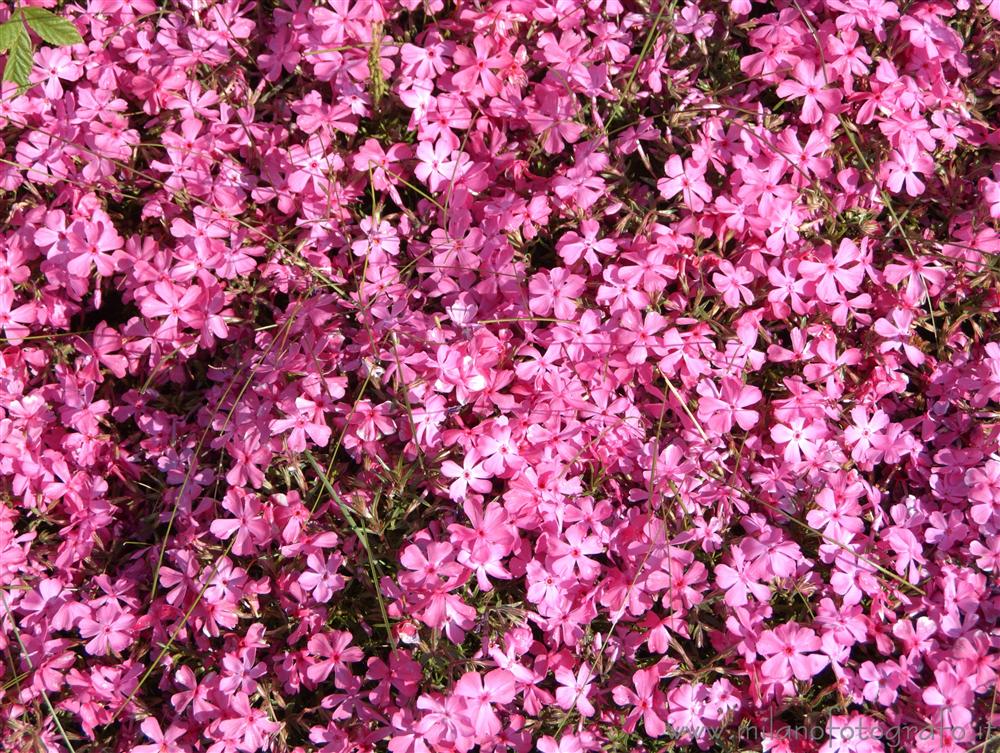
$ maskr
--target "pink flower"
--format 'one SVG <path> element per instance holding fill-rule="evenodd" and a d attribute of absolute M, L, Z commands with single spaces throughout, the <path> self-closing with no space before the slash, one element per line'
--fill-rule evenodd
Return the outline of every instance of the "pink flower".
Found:
<path fill-rule="evenodd" d="M 153 744 L 140 745 L 131 749 L 133 753 L 181 753 L 185 750 L 176 743 L 185 733 L 184 728 L 174 725 L 170 725 L 165 733 L 161 729 L 159 722 L 153 717 L 147 717 L 140 726 L 144 735 L 151 740 Z"/>
<path fill-rule="evenodd" d="M 562 709 L 566 710 L 575 709 L 584 717 L 591 717 L 595 712 L 595 708 L 588 699 L 592 686 L 592 669 L 584 662 L 575 674 L 569 668 L 561 667 L 555 670 L 555 679 L 560 685 L 555 694 L 557 702 Z"/>
<path fill-rule="evenodd" d="M 583 526 L 573 525 L 564 533 L 565 540 L 557 539 L 550 541 L 549 552 L 552 559 L 551 566 L 553 572 L 562 577 L 572 577 L 576 572 L 582 579 L 591 579 L 600 569 L 598 564 L 587 555 L 601 554 L 603 550 L 599 540 L 593 536 L 585 536 Z"/>
<path fill-rule="evenodd" d="M 345 578 L 338 572 L 343 561 L 341 556 L 335 553 L 326 558 L 320 552 L 308 556 L 306 561 L 309 569 L 301 574 L 298 579 L 299 584 L 305 589 L 311 592 L 316 601 L 322 603 L 328 602 L 336 592 L 344 588 L 346 584 Z"/>
<path fill-rule="evenodd" d="M 741 301 L 749 305 L 755 300 L 753 294 L 748 285 L 753 282 L 754 276 L 751 271 L 742 267 L 736 267 L 728 261 L 722 261 L 719 265 L 719 272 L 713 273 L 712 282 L 722 295 L 723 299 L 727 305 L 734 308 L 740 305 Z"/>
<path fill-rule="evenodd" d="M 613 691 L 614 700 L 619 705 L 631 705 L 632 709 L 625 721 L 625 731 L 630 732 L 634 730 L 639 719 L 643 720 L 645 733 L 654 738 L 662 735 L 667 731 L 664 717 L 666 713 L 665 696 L 659 688 L 659 676 L 654 668 L 637 670 L 633 675 L 633 690 L 621 685 L 616 686 Z"/>
<path fill-rule="evenodd" d="M 760 577 L 754 564 L 748 561 L 742 549 L 734 548 L 731 553 L 732 565 L 722 564 L 717 565 L 715 569 L 716 581 L 720 588 L 725 590 L 725 603 L 731 606 L 742 606 L 748 604 L 748 594 L 752 594 L 759 602 L 768 602 L 771 593 L 770 588 L 760 581 Z"/>
<path fill-rule="evenodd" d="M 864 278 L 864 267 L 861 263 L 861 253 L 856 245 L 848 239 L 844 239 L 840 242 L 836 256 L 832 254 L 828 247 L 824 248 L 818 261 L 803 260 L 799 266 L 799 271 L 805 279 L 816 283 L 817 293 L 822 301 L 832 304 L 836 303 L 843 298 L 844 293 L 852 293 L 858 290 Z"/>
<path fill-rule="evenodd" d="M 578 736 L 573 734 L 564 734 L 559 737 L 558 742 L 554 737 L 548 736 L 544 736 L 537 741 L 536 746 L 540 753 L 584 753 L 584 749 Z"/>
<path fill-rule="evenodd" d="M 453 147 L 443 139 L 439 139 L 435 144 L 426 141 L 422 142 L 417 149 L 416 155 L 419 162 L 414 171 L 417 178 L 427 184 L 432 191 L 438 191 L 444 186 L 450 183 L 454 174 Z"/>
<path fill-rule="evenodd" d="M 37 82 L 41 82 L 45 96 L 51 100 L 58 100 L 64 96 L 63 81 L 76 81 L 82 76 L 82 70 L 79 64 L 73 60 L 68 50 L 62 47 L 44 47 L 36 53 L 32 77 Z"/>
<path fill-rule="evenodd" d="M 463 91 L 478 99 L 484 94 L 497 97 L 501 89 L 501 81 L 494 71 L 503 68 L 511 62 L 510 55 L 504 51 L 493 55 L 494 47 L 488 38 L 477 35 L 473 41 L 473 51 L 464 46 L 457 46 L 454 53 L 454 62 L 460 69 L 452 78 L 453 83 Z"/>
<path fill-rule="evenodd" d="M 878 458 L 882 455 L 873 450 L 883 430 L 889 425 L 890 419 L 883 411 L 877 410 L 869 417 L 867 410 L 859 405 L 851 410 L 852 425 L 846 428 L 844 432 L 844 438 L 852 447 L 851 455 L 857 462 L 868 462 Z"/>
<path fill-rule="evenodd" d="M 922 174 L 933 174 L 935 163 L 931 156 L 920 150 L 915 141 L 904 141 L 893 151 L 885 165 L 889 173 L 885 183 L 892 192 L 898 193 L 904 190 L 910 197 L 916 197 L 924 192 L 926 185 L 918 176 Z"/>
<path fill-rule="evenodd" d="M 1000 179 L 995 16 L 1000 3 L 879 0 L 625 4 L 619 0 L 453 3 L 437 0 L 290 2 L 91 0 L 12 4 L 3 55 L 0 89 L 0 636 L 3 746 L 59 748 L 58 720 L 77 747 L 146 753 L 390 750 L 394 753 L 592 753 L 621 746 L 738 749 L 744 722 L 761 727 L 763 748 L 786 753 L 879 753 L 887 742 L 859 739 L 902 719 L 935 728 L 906 753 L 968 749 L 997 682 L 1000 555 L 1000 335 Z M 805 700 L 811 717 L 832 719 L 821 742 L 761 722 L 797 711 Z M 34 62 L 18 67 L 20 15 L 25 12 Z M 53 44 L 70 22 L 83 43 Z"/>
<path fill-rule="evenodd" d="M 308 640 L 308 651 L 311 661 L 305 672 L 310 681 L 317 684 L 323 683 L 334 672 L 337 685 L 342 686 L 346 676 L 350 674 L 348 664 L 360 661 L 365 657 L 360 648 L 352 645 L 353 637 L 348 631 L 332 631 L 328 633 L 319 633 Z"/>
<path fill-rule="evenodd" d="M 808 456 L 815 451 L 818 441 L 823 437 L 825 430 L 821 422 L 810 421 L 805 418 L 794 418 L 787 424 L 777 424 L 771 428 L 770 433 L 772 440 L 784 445 L 783 456 L 788 462 L 797 463 L 803 459 L 803 455 Z"/>
<path fill-rule="evenodd" d="M 0 328 L 3 332 L 5 338 L 13 345 L 19 345 L 25 336 L 29 335 L 30 329 L 27 325 L 35 323 L 36 319 L 34 303 L 27 303 L 14 307 L 15 298 L 13 289 L 5 287 L 0 287 Z"/>
<path fill-rule="evenodd" d="M 853 712 L 849 715 L 832 715 L 827 722 L 826 729 L 829 738 L 819 750 L 819 753 L 884 753 L 883 739 L 889 735 L 874 718 Z"/>
<path fill-rule="evenodd" d="M 404 567 L 413 572 L 419 582 L 429 580 L 436 584 L 438 578 L 452 579 L 461 574 L 462 568 L 453 560 L 454 548 L 449 542 L 435 542 L 427 545 L 426 555 L 417 544 L 412 544 L 405 548 L 400 557 L 400 562 Z"/>
<path fill-rule="evenodd" d="M 441 467 L 441 472 L 446 476 L 455 480 L 449 485 L 449 494 L 453 500 L 460 501 L 464 499 L 470 489 L 474 492 L 482 494 L 488 493 L 493 488 L 490 480 L 491 474 L 485 470 L 483 463 L 479 461 L 478 453 L 473 451 L 465 455 L 461 466 L 450 460 L 445 461 Z"/>
<path fill-rule="evenodd" d="M 781 624 L 775 630 L 765 630 L 756 644 L 757 652 L 768 657 L 761 667 L 765 678 L 776 681 L 785 681 L 794 677 L 801 681 L 808 681 L 829 664 L 829 658 L 817 653 L 821 648 L 821 642 L 813 630 L 804 628 L 793 622 Z"/>
<path fill-rule="evenodd" d="M 271 421 L 270 426 L 272 433 L 282 433 L 291 429 L 287 442 L 288 448 L 294 452 L 302 452 L 306 450 L 306 440 L 307 436 L 319 447 L 325 447 L 329 441 L 332 431 L 325 422 L 322 410 L 314 401 L 304 397 L 296 397 L 294 401 L 294 413 L 290 411 L 287 418 Z"/>
<path fill-rule="evenodd" d="M 259 750 L 265 746 L 270 738 L 281 728 L 280 724 L 269 719 L 267 713 L 262 710 L 251 707 L 249 696 L 245 693 L 239 692 L 233 697 L 230 707 L 230 717 L 219 722 L 219 731 L 224 735 L 235 741 L 237 749 L 244 751 L 254 751 Z"/>
<path fill-rule="evenodd" d="M 576 98 L 567 95 L 563 88 L 542 85 L 535 88 L 533 95 L 535 106 L 527 113 L 526 118 L 533 132 L 541 136 L 541 147 L 547 154 L 557 154 L 565 148 L 566 143 L 577 143 L 586 126 L 574 121 L 578 108 Z"/>
<path fill-rule="evenodd" d="M 714 383 L 706 380 L 699 383 L 698 391 L 702 396 L 699 403 L 697 416 L 711 432 L 725 434 L 731 431 L 734 423 L 747 432 L 756 425 L 759 419 L 759 414 L 748 407 L 762 400 L 762 391 L 751 385 L 745 385 L 735 378 L 726 377 L 722 379 L 721 390 L 716 389 Z"/>
<path fill-rule="evenodd" d="M 833 490 L 828 488 L 822 490 L 816 497 L 817 509 L 809 511 L 806 516 L 806 520 L 810 526 L 821 530 L 827 537 L 842 543 L 847 543 L 864 530 L 864 524 L 860 517 L 862 509 L 855 499 L 839 495 Z"/>
<path fill-rule="evenodd" d="M 987 525 L 993 516 L 1000 513 L 1000 462 L 990 460 L 981 468 L 972 468 L 965 473 L 964 482 L 970 488 L 969 497 L 976 503 L 971 507 L 970 516 L 973 521 L 980 525 Z"/>
<path fill-rule="evenodd" d="M 562 236 L 557 244 L 557 250 L 564 263 L 571 265 L 583 257 L 592 267 L 599 267 L 600 264 L 598 254 L 607 255 L 613 254 L 617 247 L 616 241 L 609 239 L 597 240 L 600 233 L 600 225 L 594 220 L 585 220 L 580 225 L 581 235 L 575 232 L 569 232 Z"/>
<path fill-rule="evenodd" d="M 93 655 L 119 654 L 135 641 L 132 630 L 136 620 L 131 614 L 125 613 L 118 607 L 112 604 L 105 604 L 95 611 L 91 616 L 81 619 L 79 625 L 80 634 L 85 639 L 90 639 L 85 646 L 86 653 Z"/>
<path fill-rule="evenodd" d="M 822 68 L 818 69 L 814 63 L 807 59 L 802 59 L 794 66 L 794 79 L 785 79 L 777 88 L 777 96 L 785 98 L 802 99 L 801 121 L 805 123 L 817 123 L 822 119 L 824 111 L 836 114 L 841 100 L 841 95 L 837 88 L 826 88 L 828 83 Z"/>
<path fill-rule="evenodd" d="M 584 278 L 571 274 L 562 268 L 549 271 L 547 274 L 536 274 L 528 286 L 531 297 L 528 308 L 538 316 L 548 316 L 552 311 L 557 318 L 571 320 L 577 308 L 573 300 L 584 292 Z"/>
<path fill-rule="evenodd" d="M 619 334 L 619 341 L 630 348 L 625 359 L 631 364 L 640 364 L 645 362 L 648 357 L 649 351 L 657 349 L 659 339 L 656 335 L 664 329 L 666 322 L 665 318 L 654 312 L 648 312 L 643 319 L 631 311 L 627 311 L 622 318 Z"/>
<path fill-rule="evenodd" d="M 503 705 L 510 703 L 515 697 L 515 678 L 508 670 L 498 669 L 489 672 L 484 676 L 476 672 L 466 672 L 455 685 L 454 693 L 464 700 L 466 709 L 477 737 L 494 737 L 501 731 L 501 722 L 494 708 L 494 704 Z"/>
<path fill-rule="evenodd" d="M 984 199 L 989 206 L 989 212 L 991 217 L 995 219 L 1000 219 L 1000 180 L 994 180 L 984 177 L 981 182 L 981 188 Z M 995 167 L 994 172 L 994 177 L 1000 177 L 999 172 Z M 997 0 L 998 7 L 1000 7 L 1000 0 Z"/>
<path fill-rule="evenodd" d="M 270 538 L 271 527 L 264 517 L 262 507 L 256 496 L 235 490 L 227 494 L 222 503 L 223 508 L 234 516 L 233 518 L 217 519 L 210 524 L 210 532 L 223 541 L 235 537 L 231 552 L 239 557 L 251 554 L 262 544 Z"/>
<path fill-rule="evenodd" d="M 662 178 L 656 183 L 662 197 L 667 200 L 680 193 L 687 207 L 692 211 L 699 211 L 704 208 L 706 202 L 711 201 L 712 192 L 704 178 L 706 166 L 691 159 L 684 162 L 679 155 L 674 154 L 670 156 L 665 165 L 666 178 Z"/>
<path fill-rule="evenodd" d="M 169 281 L 156 282 L 150 294 L 142 298 L 140 305 L 143 314 L 148 317 L 164 317 L 159 330 L 167 337 L 177 336 L 178 325 L 182 323 L 192 327 L 200 326 L 202 317 L 195 306 L 202 294 L 202 289 L 196 285 L 188 287 L 182 292 Z"/>
<path fill-rule="evenodd" d="M 71 227 L 67 237 L 72 258 L 67 262 L 67 269 L 72 275 L 83 277 L 88 275 L 92 267 L 96 267 L 98 274 L 109 277 L 114 271 L 115 265 L 108 252 L 113 252 L 123 247 L 123 240 L 119 237 L 111 223 L 99 220 L 93 223 L 77 221 Z"/>

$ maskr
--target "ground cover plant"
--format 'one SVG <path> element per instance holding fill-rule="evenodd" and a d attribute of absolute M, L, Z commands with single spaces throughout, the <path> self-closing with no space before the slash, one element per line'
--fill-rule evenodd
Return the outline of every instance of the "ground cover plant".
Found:
<path fill-rule="evenodd" d="M 174 753 L 711 751 L 988 753 L 1000 743 L 1000 444 L 1000 2 L 917 0 L 280 0 L 98 0 L 63 5 L 43 0 L 0 10 L 0 748 L 7 751 Z"/>

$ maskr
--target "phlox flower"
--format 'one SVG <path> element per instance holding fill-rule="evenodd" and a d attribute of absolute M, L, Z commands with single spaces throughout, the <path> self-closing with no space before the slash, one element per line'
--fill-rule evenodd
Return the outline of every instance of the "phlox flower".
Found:
<path fill-rule="evenodd" d="M 87 653 L 93 655 L 119 654 L 134 641 L 132 629 L 136 621 L 135 617 L 110 604 L 104 604 L 91 615 L 80 620 L 79 627 L 81 636 L 85 639 L 89 639 L 85 646 Z"/>
<path fill-rule="evenodd" d="M 749 561 L 741 548 L 734 548 L 731 553 L 732 564 L 719 564 L 715 569 L 716 580 L 720 588 L 725 590 L 725 603 L 731 606 L 745 606 L 748 602 L 748 596 L 752 594 L 758 601 L 765 602 L 769 599 L 771 591 L 767 585 L 761 582 L 757 567 Z"/>
<path fill-rule="evenodd" d="M 586 220 L 579 225 L 582 235 L 571 231 L 562 236 L 557 244 L 557 251 L 565 263 L 572 265 L 581 258 L 585 259 L 592 268 L 600 268 L 599 254 L 610 255 L 616 250 L 617 244 L 614 240 L 607 238 L 599 240 L 600 226 L 596 221 Z"/>
<path fill-rule="evenodd" d="M 748 269 L 741 267 L 736 267 L 728 261 L 722 261 L 719 266 L 719 272 L 714 273 L 712 277 L 713 284 L 722 294 L 723 299 L 727 305 L 735 308 L 743 302 L 749 305 L 753 303 L 755 297 L 748 285 L 754 281 L 754 274 Z"/>
<path fill-rule="evenodd" d="M 287 418 L 271 421 L 270 426 L 271 431 L 278 434 L 291 430 L 287 440 L 287 447 L 294 452 L 302 452 L 306 450 L 306 443 L 307 437 L 321 447 L 325 447 L 329 441 L 332 431 L 325 421 L 322 410 L 315 401 L 300 396 L 295 398 L 293 409 L 290 405 Z"/>
<path fill-rule="evenodd" d="M 549 736 L 544 736 L 537 741 L 536 745 L 540 753 L 583 753 L 584 749 L 581 744 L 580 739 L 577 735 L 571 734 L 561 734 L 557 742 L 556 738 Z"/>
<path fill-rule="evenodd" d="M 861 251 L 850 239 L 842 239 L 835 256 L 828 248 L 824 248 L 819 259 L 815 261 L 803 260 L 799 266 L 799 271 L 804 279 L 814 282 L 819 298 L 826 303 L 836 303 L 842 298 L 844 293 L 854 293 L 859 289 L 864 277 L 864 267 L 861 263 Z"/>
<path fill-rule="evenodd" d="M 79 221 L 70 226 L 67 238 L 71 257 L 66 266 L 70 274 L 80 277 L 87 277 L 92 267 L 96 267 L 98 274 L 108 277 L 114 271 L 115 265 L 110 253 L 123 247 L 123 240 L 118 235 L 111 222 L 98 221 L 93 223 Z"/>
<path fill-rule="evenodd" d="M 714 383 L 706 380 L 699 383 L 698 390 L 700 397 L 697 417 L 705 424 L 706 428 L 714 433 L 725 434 L 732 430 L 734 423 L 746 432 L 752 429 L 759 420 L 758 412 L 749 408 L 762 400 L 762 391 L 751 385 L 743 385 L 738 379 L 727 377 L 722 379 L 721 390 L 715 387 Z"/>
<path fill-rule="evenodd" d="M 836 113 L 841 100 L 840 91 L 835 87 L 827 87 L 828 83 L 825 72 L 822 67 L 818 68 L 811 60 L 802 59 L 794 67 L 793 78 L 784 80 L 777 88 L 777 95 L 784 98 L 802 99 L 801 119 L 803 123 L 814 124 L 821 120 L 825 112 Z"/>
<path fill-rule="evenodd" d="M 222 508 L 234 516 L 230 518 L 221 518 L 212 522 L 210 528 L 213 535 L 225 541 L 233 537 L 232 553 L 238 556 L 245 556 L 251 554 L 262 544 L 270 538 L 272 528 L 264 516 L 264 510 L 257 496 L 238 492 L 229 492 L 222 501 Z"/>
<path fill-rule="evenodd" d="M 600 569 L 598 563 L 589 556 L 603 553 L 603 547 L 597 537 L 585 535 L 585 530 L 582 526 L 574 525 L 566 530 L 563 538 L 551 540 L 549 544 L 549 550 L 552 572 L 561 577 L 571 577 L 575 574 L 584 579 L 592 579 Z"/>
<path fill-rule="evenodd" d="M 555 694 L 558 705 L 565 710 L 576 709 L 583 717 L 591 717 L 596 711 L 588 699 L 591 692 L 593 675 L 591 668 L 585 663 L 580 666 L 576 673 L 564 666 L 555 670 L 555 679 L 560 685 Z"/>
<path fill-rule="evenodd" d="M 657 187 L 662 197 L 668 200 L 676 195 L 681 194 L 683 200 L 691 211 L 699 211 L 704 208 L 706 202 L 711 201 L 713 193 L 704 178 L 706 166 L 691 159 L 684 161 L 680 156 L 675 154 L 668 159 L 665 165 L 666 177 L 658 180 Z"/>
<path fill-rule="evenodd" d="M 778 443 L 784 445 L 783 454 L 786 461 L 796 463 L 811 455 L 816 450 L 818 443 L 823 437 L 825 433 L 825 428 L 821 422 L 809 421 L 805 418 L 794 418 L 787 424 L 777 424 L 771 428 L 770 433 L 772 439 Z"/>
<path fill-rule="evenodd" d="M 491 475 L 484 467 L 477 452 L 473 451 L 465 455 L 461 466 L 450 460 L 444 462 L 441 467 L 442 474 L 453 479 L 449 487 L 449 494 L 454 501 L 463 501 L 470 490 L 481 494 L 487 493 L 492 490 Z"/>
<path fill-rule="evenodd" d="M 299 584 L 305 589 L 311 592 L 314 599 L 321 603 L 328 602 L 336 592 L 342 589 L 346 584 L 346 580 L 338 571 L 344 559 L 338 554 L 334 553 L 327 558 L 320 553 L 309 554 L 306 561 L 309 569 L 301 574 L 298 579 Z"/>
<path fill-rule="evenodd" d="M 780 625 L 776 629 L 764 631 L 757 643 L 757 651 L 767 657 L 761 668 L 764 678 L 776 681 L 784 681 L 794 677 L 801 681 L 809 680 L 829 664 L 829 658 L 819 653 L 822 643 L 813 630 L 799 626 L 794 621 Z"/>
<path fill-rule="evenodd" d="M 934 160 L 913 141 L 904 141 L 893 151 L 885 165 L 888 175 L 886 182 L 887 188 L 896 193 L 904 192 L 911 197 L 917 197 L 925 191 L 926 185 L 918 176 L 932 174 L 935 166 Z"/>
<path fill-rule="evenodd" d="M 970 510 L 970 518 L 979 525 L 986 525 L 1000 510 L 1000 462 L 991 459 L 981 468 L 971 468 L 965 474 L 964 480 L 969 489 L 969 496 L 975 503 Z"/>
<path fill-rule="evenodd" d="M 476 672 L 467 672 L 457 682 L 454 689 L 455 695 L 463 699 L 472 726 L 477 737 L 495 737 L 500 731 L 502 726 L 494 705 L 504 705 L 510 703 L 515 697 L 516 689 L 514 677 L 509 671 L 498 669 L 482 675 Z"/>
<path fill-rule="evenodd" d="M 659 676 L 654 668 L 635 671 L 632 679 L 633 689 L 619 684 L 613 691 L 614 700 L 619 705 L 628 705 L 632 707 L 625 721 L 624 729 L 630 732 L 635 729 L 638 721 L 642 719 L 646 734 L 654 738 L 662 735 L 666 732 L 665 713 L 665 696 L 659 688 Z"/>
<path fill-rule="evenodd" d="M 1000 2 L 833 0 L 626 5 L 619 0 L 459 3 L 436 0 L 293 2 L 90 0 L 82 4 L 30 3 L 7 13 L 6 68 L 0 87 L 0 609 L 0 750 L 65 746 L 145 753 L 390 750 L 394 753 L 587 753 L 635 746 L 739 749 L 747 723 L 761 729 L 763 749 L 788 753 L 884 753 L 891 741 L 861 738 L 901 722 L 928 726 L 923 740 L 899 741 L 908 753 L 959 753 L 984 725 L 1000 663 L 1000 459 L 995 422 L 1000 395 L 1000 174 L 995 51 Z M 822 741 L 781 728 L 805 702 L 828 723 Z M 31 66 L 17 66 L 20 22 L 33 47 Z M 72 24 L 83 43 L 53 43 Z"/>
<path fill-rule="evenodd" d="M 35 305 L 29 302 L 15 307 L 15 295 L 12 288 L 2 287 L 0 291 L 0 328 L 3 332 L 5 338 L 13 345 L 18 345 L 30 332 L 29 325 L 34 324 L 36 320 Z"/>
<path fill-rule="evenodd" d="M 497 96 L 501 89 L 501 80 L 494 71 L 506 67 L 511 61 L 510 54 L 501 50 L 498 54 L 488 38 L 477 35 L 473 41 L 472 49 L 461 45 L 456 47 L 453 55 L 454 63 L 460 68 L 452 77 L 453 83 L 474 99 L 480 99 L 484 95 Z"/>
<path fill-rule="evenodd" d="M 317 684 L 323 683 L 330 675 L 334 673 L 336 685 L 341 686 L 350 672 L 348 665 L 363 660 L 364 654 L 360 648 L 352 645 L 352 635 L 346 631 L 333 631 L 328 634 L 322 633 L 313 636 L 308 642 L 308 652 L 311 658 L 306 674 L 310 681 Z"/>
<path fill-rule="evenodd" d="M 182 753 L 185 749 L 176 743 L 185 733 L 184 728 L 176 725 L 170 725 L 164 733 L 155 717 L 147 717 L 140 726 L 144 735 L 151 740 L 151 744 L 140 745 L 131 749 L 133 753 Z"/>

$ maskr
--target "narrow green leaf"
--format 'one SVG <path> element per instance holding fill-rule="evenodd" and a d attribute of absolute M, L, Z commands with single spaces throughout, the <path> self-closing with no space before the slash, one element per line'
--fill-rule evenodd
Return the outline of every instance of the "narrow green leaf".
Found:
<path fill-rule="evenodd" d="M 46 9 L 35 7 L 25 7 L 20 10 L 29 26 L 46 42 L 55 46 L 68 46 L 83 42 L 82 37 L 73 23 L 66 19 L 58 16 Z"/>
<path fill-rule="evenodd" d="M 23 24 L 20 19 L 15 18 L 6 22 L 0 26 L 0 53 L 6 53 L 13 45 L 19 35 L 26 34 Z"/>
<path fill-rule="evenodd" d="M 12 43 L 4 70 L 3 81 L 11 81 L 23 88 L 28 86 L 30 74 L 33 66 L 33 49 L 28 34 L 24 32 L 17 35 Z"/>

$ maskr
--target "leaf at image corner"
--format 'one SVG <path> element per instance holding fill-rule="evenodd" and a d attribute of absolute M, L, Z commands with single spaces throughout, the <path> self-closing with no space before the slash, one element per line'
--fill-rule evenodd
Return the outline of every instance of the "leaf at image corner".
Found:
<path fill-rule="evenodd" d="M 23 33 L 16 36 L 11 45 L 3 74 L 2 80 L 14 82 L 21 87 L 27 87 L 33 64 L 33 48 L 27 34 Z"/>
<path fill-rule="evenodd" d="M 80 43 L 84 40 L 73 23 L 43 8 L 33 7 L 27 7 L 20 10 L 24 18 L 30 27 L 47 43 L 57 46 L 68 46 Z"/>

